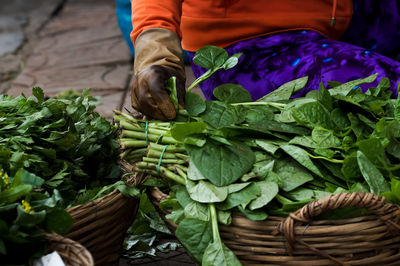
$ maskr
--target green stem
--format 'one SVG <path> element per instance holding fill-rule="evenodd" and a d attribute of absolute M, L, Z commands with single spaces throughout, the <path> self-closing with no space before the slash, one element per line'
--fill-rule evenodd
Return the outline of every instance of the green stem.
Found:
<path fill-rule="evenodd" d="M 153 158 L 157 158 L 158 160 L 161 156 L 162 152 L 158 151 L 159 150 L 148 149 L 147 156 L 148 157 Z M 164 152 L 163 157 L 163 159 L 178 159 L 176 155 L 177 155 L 176 153 Z"/>
<path fill-rule="evenodd" d="M 185 185 L 185 180 L 181 177 L 170 171 L 164 167 L 162 166 L 160 166 L 160 173 L 164 176 L 174 181 L 183 185 Z M 140 162 L 136 165 L 138 169 L 147 170 L 151 170 L 155 171 L 155 173 L 151 173 L 155 176 L 157 176 L 157 165 L 152 163 L 142 162 Z"/>
<path fill-rule="evenodd" d="M 352 132 L 352 128 L 350 126 L 344 133 L 340 134 L 338 134 L 334 132 L 334 135 L 338 137 L 341 137 L 342 138 L 346 136 Z"/>
<path fill-rule="evenodd" d="M 144 140 L 140 140 L 124 139 L 120 139 L 120 142 L 122 149 L 133 148 L 138 148 L 147 147 L 147 142 Z"/>
<path fill-rule="evenodd" d="M 243 106 L 260 106 L 258 105 L 264 106 L 268 105 L 269 106 L 275 107 L 279 109 L 284 109 L 286 106 L 286 104 L 279 103 L 273 102 L 246 102 L 242 103 L 234 103 L 230 105 L 236 106 L 240 105 Z"/>
<path fill-rule="evenodd" d="M 188 155 L 179 153 L 174 154 L 177 156 L 175 157 L 188 161 L 190 158 Z"/>
<path fill-rule="evenodd" d="M 185 148 L 183 146 L 179 145 L 168 145 L 168 147 L 166 149 L 167 152 L 185 152 Z M 150 148 L 155 150 L 162 151 L 164 149 L 165 145 L 163 145 L 155 143 L 150 143 Z"/>
<path fill-rule="evenodd" d="M 125 118 L 127 120 L 135 123 L 139 122 L 139 120 L 134 118 L 131 116 L 118 110 L 114 110 L 114 114 L 115 113 L 123 118 Z M 115 120 L 115 117 L 114 118 Z"/>
<path fill-rule="evenodd" d="M 394 166 L 389 168 L 386 168 L 387 171 L 395 171 L 400 169 L 400 164 L 398 164 Z"/>
<path fill-rule="evenodd" d="M 146 140 L 146 134 L 143 132 L 127 130 L 123 129 L 125 130 L 122 130 L 121 135 L 122 138 L 132 138 L 138 140 Z M 158 141 L 160 137 L 159 135 L 151 134 L 147 134 L 147 139 L 150 141 L 156 142 Z"/>
<path fill-rule="evenodd" d="M 208 69 L 204 74 L 199 77 L 188 87 L 187 92 L 189 92 L 195 87 L 199 84 L 207 79 L 214 73 L 222 67 L 220 66 L 214 69 Z"/>
<path fill-rule="evenodd" d="M 345 160 L 333 159 L 321 156 L 317 156 L 313 155 L 306 151 L 305 151 L 308 156 L 315 159 L 321 159 L 326 160 L 333 163 L 343 163 L 344 161 Z"/>
<path fill-rule="evenodd" d="M 221 242 L 218 226 L 218 221 L 216 209 L 213 203 L 209 203 L 209 207 L 211 219 L 212 224 L 213 240 L 215 242 Z"/>
<path fill-rule="evenodd" d="M 134 124 L 130 122 L 124 120 L 120 120 L 122 121 L 119 121 L 121 128 L 129 130 L 139 131 L 143 131 L 143 129 L 137 124 L 136 123 Z"/>
<path fill-rule="evenodd" d="M 185 162 L 184 160 L 176 159 L 164 159 L 163 157 L 162 161 L 163 165 L 164 163 L 167 164 L 184 164 Z M 143 157 L 143 161 L 145 162 L 158 163 L 159 159 L 155 158 L 145 157 Z"/>

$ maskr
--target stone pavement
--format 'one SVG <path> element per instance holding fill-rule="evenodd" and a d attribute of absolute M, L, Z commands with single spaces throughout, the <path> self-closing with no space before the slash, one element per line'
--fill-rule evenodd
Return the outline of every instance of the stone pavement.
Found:
<path fill-rule="evenodd" d="M 0 92 L 15 96 L 22 94 L 30 96 L 32 87 L 39 86 L 44 90 L 46 96 L 52 97 L 67 89 L 81 91 L 85 88 L 91 88 L 93 95 L 102 96 L 102 103 L 96 110 L 103 116 L 110 118 L 114 109 L 130 108 L 130 93 L 132 58 L 128 48 L 121 35 L 116 19 L 114 1 L 110 0 L 41 0 L 29 1 L 31 8 L 24 6 L 26 1 L 18 0 L 6 10 L 6 0 L 0 0 L 0 12 L 7 12 L 13 16 L 1 16 L 0 23 L 0 48 Z M 188 66 L 188 82 L 193 81 L 193 74 Z M 12 6 L 21 7 L 13 10 Z"/>

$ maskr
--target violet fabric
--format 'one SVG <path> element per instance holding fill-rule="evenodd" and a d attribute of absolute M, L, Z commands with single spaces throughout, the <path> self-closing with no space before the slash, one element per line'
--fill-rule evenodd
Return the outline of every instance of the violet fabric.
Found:
<path fill-rule="evenodd" d="M 234 83 L 239 84 L 249 91 L 252 96 L 253 100 L 260 98 L 287 82 L 308 75 L 309 80 L 305 88 L 297 93 L 294 97 L 304 96 L 307 92 L 318 88 L 321 81 L 329 87 L 326 81 L 338 81 L 342 83 L 359 78 L 363 78 L 378 72 L 378 78 L 375 83 L 361 86 L 363 90 L 371 86 L 376 86 L 382 77 L 388 77 L 391 82 L 394 97 L 397 97 L 397 85 L 400 80 L 400 63 L 381 54 L 385 52 L 389 56 L 393 56 L 400 46 L 399 35 L 396 30 L 385 32 L 385 28 L 387 23 L 393 23 L 397 28 L 400 24 L 399 13 L 396 1 L 364 0 L 355 0 L 355 11 L 352 22 L 342 41 L 328 39 L 318 33 L 311 31 L 294 31 L 242 41 L 225 48 L 230 56 L 239 52 L 243 53 L 237 66 L 229 70 L 219 70 L 209 79 L 199 85 L 207 99 L 213 99 L 212 91 L 216 86 L 227 83 Z M 207 70 L 196 65 L 191 61 L 195 53 L 190 53 L 190 59 L 196 79 Z M 385 10 L 385 20 L 373 12 Z M 369 20 L 379 20 L 378 24 L 364 22 Z M 377 4 L 382 9 L 375 9 Z M 349 43 L 360 45 L 367 47 L 356 46 Z M 392 12 L 390 17 L 386 12 Z M 386 5 L 391 8 L 382 7 Z"/>

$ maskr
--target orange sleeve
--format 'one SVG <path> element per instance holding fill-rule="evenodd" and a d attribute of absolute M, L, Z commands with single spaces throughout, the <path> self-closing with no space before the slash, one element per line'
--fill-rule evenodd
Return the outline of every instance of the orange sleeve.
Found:
<path fill-rule="evenodd" d="M 182 40 L 182 33 L 181 35 L 180 25 L 182 10 L 182 0 L 131 0 L 132 12 L 132 21 L 133 29 L 130 36 L 133 43 L 134 44 L 137 37 L 140 33 L 148 29 L 153 28 L 164 28 L 170 30 L 176 34 Z"/>

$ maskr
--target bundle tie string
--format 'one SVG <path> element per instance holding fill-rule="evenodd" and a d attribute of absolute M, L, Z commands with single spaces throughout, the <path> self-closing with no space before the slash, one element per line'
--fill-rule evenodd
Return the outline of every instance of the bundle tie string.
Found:
<path fill-rule="evenodd" d="M 146 119 L 145 130 L 145 136 L 146 144 L 149 145 L 148 132 L 149 121 L 147 120 Z"/>
<path fill-rule="evenodd" d="M 156 168 L 157 172 L 157 175 L 160 176 L 160 168 L 164 154 L 168 146 L 169 145 L 165 145 L 162 151 L 157 165 L 157 170 Z"/>

